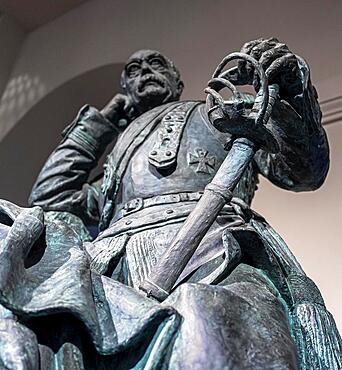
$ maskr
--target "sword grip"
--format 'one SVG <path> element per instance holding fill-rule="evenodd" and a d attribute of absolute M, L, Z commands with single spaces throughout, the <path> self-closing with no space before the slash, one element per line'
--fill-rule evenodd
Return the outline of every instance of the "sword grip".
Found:
<path fill-rule="evenodd" d="M 146 294 L 160 301 L 164 300 L 170 292 L 174 285 L 210 227 L 225 204 L 230 201 L 233 195 L 232 192 L 240 179 L 244 171 L 253 157 L 256 149 L 254 144 L 249 140 L 244 138 L 240 138 L 235 140 L 230 151 L 210 184 L 206 187 L 203 195 L 178 232 L 168 250 L 157 263 L 154 269 L 138 288 L 146 293 Z"/>

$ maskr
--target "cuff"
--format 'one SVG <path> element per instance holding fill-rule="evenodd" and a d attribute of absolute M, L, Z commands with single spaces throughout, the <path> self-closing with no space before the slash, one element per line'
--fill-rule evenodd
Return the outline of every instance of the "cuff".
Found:
<path fill-rule="evenodd" d="M 88 105 L 84 105 L 79 112 L 75 120 L 68 126 L 65 129 L 62 133 L 63 138 L 62 143 L 69 139 L 70 139 L 80 145 L 87 153 L 96 158 L 99 158 L 103 153 L 108 144 L 119 134 L 119 130 L 95 108 Z"/>

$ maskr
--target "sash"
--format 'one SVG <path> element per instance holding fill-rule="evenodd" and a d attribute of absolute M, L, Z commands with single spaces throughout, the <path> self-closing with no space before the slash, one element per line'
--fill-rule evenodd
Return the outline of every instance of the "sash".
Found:
<path fill-rule="evenodd" d="M 112 152 L 108 156 L 104 168 L 104 177 L 101 189 L 104 197 L 104 201 L 99 226 L 99 230 L 102 231 L 108 227 L 114 211 L 114 202 L 120 186 L 122 178 L 132 157 L 136 150 L 146 139 L 153 131 L 159 123 L 163 116 L 178 106 L 184 104 L 184 102 L 173 102 L 155 108 L 145 113 L 132 122 L 120 137 Z"/>

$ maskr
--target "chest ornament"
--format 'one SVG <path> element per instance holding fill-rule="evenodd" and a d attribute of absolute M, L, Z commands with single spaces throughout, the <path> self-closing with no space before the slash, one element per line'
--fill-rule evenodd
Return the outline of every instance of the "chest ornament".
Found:
<path fill-rule="evenodd" d="M 196 102 L 188 102 L 176 107 L 164 116 L 160 124 L 158 129 L 156 141 L 152 149 L 149 153 L 148 159 L 150 164 L 159 170 L 167 169 L 175 165 L 177 161 L 177 157 L 181 139 L 187 120 L 194 107 L 199 104 Z"/>
<path fill-rule="evenodd" d="M 216 157 L 210 154 L 207 150 L 201 148 L 197 148 L 194 150 L 194 154 L 190 152 L 188 154 L 188 162 L 189 166 L 193 168 L 196 173 L 199 173 L 210 174 L 214 172 L 216 160 Z"/>

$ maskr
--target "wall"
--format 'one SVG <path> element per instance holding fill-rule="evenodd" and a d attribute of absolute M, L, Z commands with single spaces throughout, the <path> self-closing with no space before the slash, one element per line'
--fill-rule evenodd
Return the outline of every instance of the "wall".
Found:
<path fill-rule="evenodd" d="M 6 15 L 0 13 L 0 96 L 1 96 L 6 86 L 9 77 L 15 62 L 18 53 L 21 45 L 24 39 L 25 33 L 21 28 L 16 22 Z"/>

